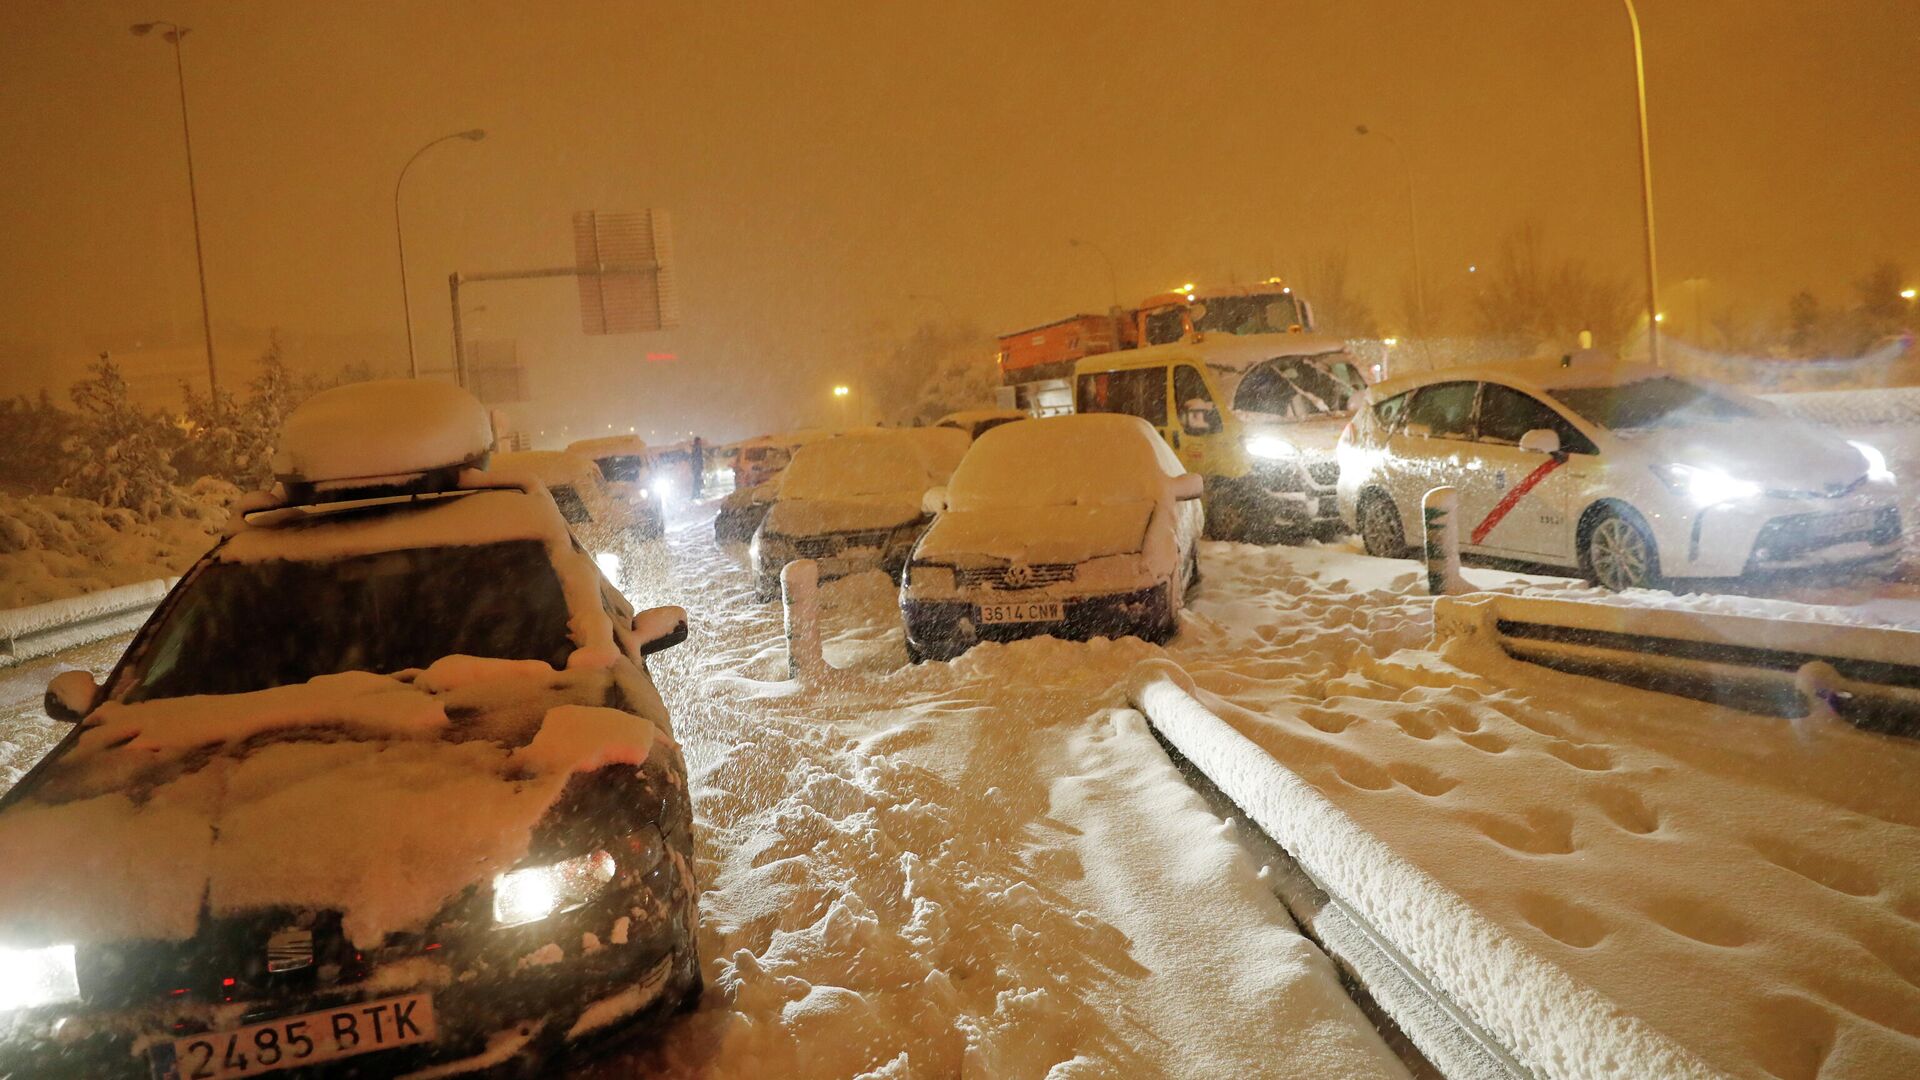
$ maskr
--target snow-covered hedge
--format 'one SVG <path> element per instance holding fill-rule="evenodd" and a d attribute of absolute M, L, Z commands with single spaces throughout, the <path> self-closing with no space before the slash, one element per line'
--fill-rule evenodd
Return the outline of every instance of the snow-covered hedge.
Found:
<path fill-rule="evenodd" d="M 178 574 L 208 547 L 226 520 L 228 507 L 240 494 L 230 483 L 205 478 L 177 491 L 181 512 L 144 520 L 131 510 L 60 495 L 0 495 L 0 609 L 18 608 Z"/>

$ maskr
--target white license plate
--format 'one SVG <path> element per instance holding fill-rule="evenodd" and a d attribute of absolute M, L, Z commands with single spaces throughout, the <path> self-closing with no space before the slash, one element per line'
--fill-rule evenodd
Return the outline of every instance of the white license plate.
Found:
<path fill-rule="evenodd" d="M 979 606 L 979 622 L 984 625 L 1060 621 L 1063 617 L 1063 603 L 1058 600 L 1035 600 L 995 603 L 984 603 Z"/>
<path fill-rule="evenodd" d="M 408 1045 L 431 1042 L 436 1034 L 431 995 L 425 993 L 362 1003 L 283 1018 L 239 1028 L 182 1038 L 151 1050 L 154 1075 L 162 1080 L 217 1080 L 258 1075 Z"/>
<path fill-rule="evenodd" d="M 1814 535 L 1821 538 L 1838 536 L 1863 531 L 1869 528 L 1872 522 L 1872 511 L 1861 510 L 1832 515 L 1816 519 L 1811 530 Z"/>

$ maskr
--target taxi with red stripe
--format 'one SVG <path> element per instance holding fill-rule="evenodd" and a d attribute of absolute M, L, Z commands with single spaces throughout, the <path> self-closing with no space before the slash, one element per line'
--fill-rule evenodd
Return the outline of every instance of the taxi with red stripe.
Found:
<path fill-rule="evenodd" d="M 1768 402 L 1694 378 L 1585 351 L 1513 364 L 1439 370 L 1390 379 L 1373 386 L 1337 446 L 1341 514 L 1373 555 L 1401 557 L 1420 534 L 1422 498 L 1434 486 L 1456 487 L 1462 553 L 1483 560 L 1570 569 L 1606 588 L 1660 587 L 1672 580 L 1722 579 L 1784 571 L 1891 572 L 1898 565 L 1902 530 L 1894 477 L 1880 448 L 1793 420 Z"/>

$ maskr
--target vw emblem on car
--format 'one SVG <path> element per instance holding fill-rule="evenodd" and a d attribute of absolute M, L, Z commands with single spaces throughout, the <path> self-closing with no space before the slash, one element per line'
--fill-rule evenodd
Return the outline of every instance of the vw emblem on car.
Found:
<path fill-rule="evenodd" d="M 1017 563 L 1009 566 L 1005 572 L 1003 579 L 1005 587 L 1016 589 L 1032 587 L 1035 580 L 1035 574 L 1031 567 L 1022 563 Z"/>
<path fill-rule="evenodd" d="M 299 970 L 311 966 L 314 960 L 313 938 L 310 930 L 297 927 L 289 927 L 272 934 L 267 941 L 267 970 L 271 973 L 281 973 Z"/>

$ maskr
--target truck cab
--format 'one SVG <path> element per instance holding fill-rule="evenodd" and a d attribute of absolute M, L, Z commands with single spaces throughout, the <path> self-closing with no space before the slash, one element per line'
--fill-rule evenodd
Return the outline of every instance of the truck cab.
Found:
<path fill-rule="evenodd" d="M 1171 343 L 1085 357 L 1074 366 L 1074 411 L 1137 415 L 1159 430 L 1187 469 L 1205 477 L 1208 536 L 1262 542 L 1334 535 L 1342 531 L 1335 492 L 1338 470 L 1333 453 L 1364 384 L 1360 364 L 1339 340 L 1294 333 L 1209 336 L 1204 332 Z"/>

